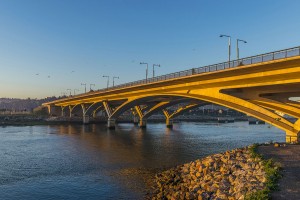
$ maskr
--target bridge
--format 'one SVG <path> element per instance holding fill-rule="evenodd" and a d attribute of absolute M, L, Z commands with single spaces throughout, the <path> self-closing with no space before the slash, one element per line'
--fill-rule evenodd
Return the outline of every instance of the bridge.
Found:
<path fill-rule="evenodd" d="M 71 116 L 76 112 L 80 112 L 83 118 L 83 123 L 89 123 L 90 118 L 96 115 L 100 110 L 104 110 L 108 116 L 107 123 L 108 128 L 114 128 L 118 117 L 128 110 L 134 114 L 134 121 L 139 123 L 139 127 L 145 127 L 148 118 L 153 114 L 162 110 L 166 118 L 166 126 L 171 127 L 175 117 L 191 109 L 211 103 L 219 105 L 242 112 L 277 127 L 286 132 L 286 142 L 297 142 L 299 137 L 300 129 L 300 102 L 297 101 L 297 97 L 300 97 L 300 47 L 296 47 L 226 62 L 187 70 L 119 85 L 105 89 L 72 96 L 43 104 L 47 108 L 50 115 L 57 116 Z M 183 102 L 185 105 L 172 112 L 166 108 L 179 104 L 182 106 Z M 290 116 L 296 119 L 295 123 L 282 116 Z"/>

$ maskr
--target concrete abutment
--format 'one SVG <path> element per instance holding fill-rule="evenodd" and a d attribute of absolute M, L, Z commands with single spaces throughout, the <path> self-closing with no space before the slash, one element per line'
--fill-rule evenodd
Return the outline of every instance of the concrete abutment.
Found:
<path fill-rule="evenodd" d="M 288 131 L 286 133 L 286 143 L 298 143 L 299 141 L 300 132 L 296 133 Z"/>

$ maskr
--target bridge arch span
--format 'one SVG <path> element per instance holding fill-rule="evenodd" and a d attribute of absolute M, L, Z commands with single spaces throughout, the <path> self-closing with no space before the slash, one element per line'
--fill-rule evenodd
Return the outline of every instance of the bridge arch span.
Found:
<path fill-rule="evenodd" d="M 219 90 L 207 90 L 203 89 L 201 90 L 197 90 L 189 92 L 189 94 L 182 93 L 182 94 L 178 93 L 177 95 L 181 95 L 184 97 L 188 98 L 188 97 L 216 104 L 238 111 L 254 117 L 264 121 L 286 132 L 287 141 L 297 140 L 299 136 L 300 128 L 299 123 L 292 123 L 285 119 L 279 115 L 267 109 L 246 100 L 239 98 L 226 94 L 221 93 Z"/>
<path fill-rule="evenodd" d="M 287 137 L 291 137 L 290 140 L 293 140 L 292 136 L 297 138 L 300 131 L 299 123 L 294 124 L 285 119 L 279 115 L 265 108 L 260 105 L 255 104 L 255 102 L 251 102 L 237 97 L 222 93 L 218 90 L 214 90 L 200 89 L 202 90 L 185 91 L 172 93 L 158 94 L 150 94 L 146 96 L 140 96 L 130 99 L 124 103 L 120 106 L 112 113 L 111 118 L 115 118 L 127 110 L 131 108 L 141 104 L 148 100 L 158 99 L 165 98 L 169 98 L 191 100 L 198 100 L 198 102 L 208 102 L 216 104 L 238 111 L 254 117 L 258 119 L 262 120 L 286 132 Z M 167 105 L 167 103 L 162 105 L 162 107 Z M 160 108 L 158 106 L 157 110 Z M 175 115 L 178 116 L 179 113 Z"/>
<path fill-rule="evenodd" d="M 182 91 L 163 93 L 152 93 L 145 95 L 130 97 L 123 103 L 110 112 L 109 119 L 115 119 L 127 110 L 134 108 L 143 104 L 156 103 L 156 104 L 146 112 L 139 114 L 140 119 L 146 119 L 156 112 L 164 109 L 170 106 L 183 102 L 187 102 L 189 101 L 198 103 L 199 105 L 204 102 L 214 103 L 249 115 L 273 125 L 286 132 L 287 141 L 297 140 L 300 132 L 299 108 L 295 107 L 287 103 L 281 102 L 280 103 L 273 101 L 271 102 L 267 101 L 247 99 L 220 92 L 220 88 L 211 88 L 209 89 L 181 90 Z M 275 110 L 284 111 L 288 114 L 298 117 L 298 121 L 296 123 L 292 123 L 270 110 Z M 69 110 L 71 115 L 72 111 L 81 104 L 76 104 L 78 105 L 62 106 L 62 114 Z M 167 119 L 171 119 L 189 109 L 196 107 L 191 104 L 190 108 L 188 107 L 180 112 L 173 113 L 169 116 L 165 114 Z M 101 102 L 90 105 L 87 109 L 88 113 L 95 109 L 96 105 L 100 107 Z M 291 106 L 295 109 L 290 109 L 290 105 Z M 104 101 L 103 103 L 105 108 Z"/>
<path fill-rule="evenodd" d="M 179 99 L 178 97 L 183 98 L 180 96 L 165 94 L 156 94 L 154 95 L 150 95 L 138 96 L 134 98 L 131 98 L 129 99 L 114 110 L 111 114 L 110 118 L 112 118 L 114 119 L 121 115 L 123 113 L 131 108 L 133 108 L 136 106 L 138 106 L 144 103 L 147 104 L 148 99 L 149 100 L 153 101 L 157 100 L 157 102 L 166 102 L 160 106 L 162 106 L 163 107 L 159 107 L 154 110 L 151 110 L 151 114 L 149 113 L 148 112 L 147 117 L 151 116 L 154 112 L 159 110 L 159 108 L 163 109 L 162 108 L 170 106 L 186 101 L 187 101 L 191 98 L 185 99 Z"/>

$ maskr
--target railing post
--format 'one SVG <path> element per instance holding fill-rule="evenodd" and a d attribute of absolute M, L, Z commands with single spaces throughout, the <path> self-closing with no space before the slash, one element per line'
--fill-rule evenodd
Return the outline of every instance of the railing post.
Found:
<path fill-rule="evenodd" d="M 274 55 L 275 53 L 273 51 L 272 56 L 272 60 L 274 60 Z"/>
<path fill-rule="evenodd" d="M 287 49 L 285 52 L 285 58 L 287 58 Z"/>

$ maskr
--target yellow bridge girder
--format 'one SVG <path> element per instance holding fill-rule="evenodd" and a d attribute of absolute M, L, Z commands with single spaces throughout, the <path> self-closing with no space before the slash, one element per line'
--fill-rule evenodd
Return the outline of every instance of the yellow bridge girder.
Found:
<path fill-rule="evenodd" d="M 182 100 L 191 102 L 186 109 L 208 102 L 220 105 L 242 112 L 271 124 L 285 131 L 287 137 L 287 141 L 298 141 L 300 129 L 300 103 L 289 99 L 291 97 L 300 97 L 300 56 L 292 57 L 270 61 L 216 71 L 197 74 L 149 83 L 142 84 L 119 88 L 113 88 L 109 90 L 96 91 L 62 99 L 43 104 L 45 106 L 51 107 L 56 106 L 65 107 L 70 106 L 70 111 L 77 105 L 89 104 L 90 105 L 102 103 L 112 124 L 115 119 L 122 113 L 131 108 L 135 108 L 141 119 L 146 118 L 155 112 Z M 295 123 L 292 123 L 276 113 L 282 112 L 299 120 Z M 144 114 L 139 105 L 146 105 L 151 103 L 155 104 Z M 167 112 L 166 118 L 171 115 Z M 180 109 L 176 112 L 180 113 Z"/>

